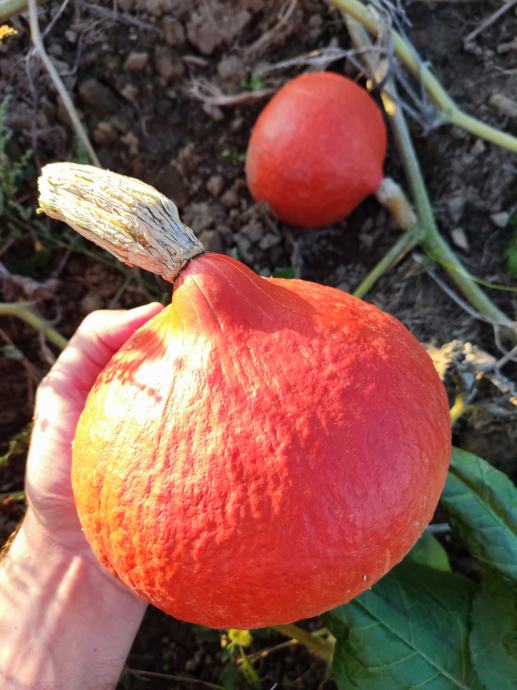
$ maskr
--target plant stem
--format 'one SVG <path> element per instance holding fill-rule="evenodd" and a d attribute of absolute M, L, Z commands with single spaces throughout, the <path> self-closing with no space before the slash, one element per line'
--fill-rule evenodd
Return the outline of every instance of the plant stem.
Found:
<path fill-rule="evenodd" d="M 452 424 L 453 426 L 456 422 L 470 407 L 462 394 L 457 394 L 453 405 L 450 409 L 451 426 Z"/>
<path fill-rule="evenodd" d="M 67 344 L 67 340 L 56 330 L 46 322 L 30 308 L 29 303 L 25 302 L 16 302 L 12 303 L 0 303 L 0 316 L 11 316 L 16 317 L 24 321 L 38 331 L 43 333 L 47 339 L 59 348 L 64 349 Z"/>
<path fill-rule="evenodd" d="M 428 256 L 442 266 L 472 306 L 495 326 L 504 328 L 514 341 L 517 336 L 515 325 L 489 298 L 478 286 L 474 279 L 458 259 L 438 230 L 422 173 L 413 145 L 408 126 L 402 108 L 396 107 L 387 115 L 402 162 L 417 212 L 419 228 L 423 231 L 420 241 Z M 369 37 L 361 24 L 345 14 L 345 20 L 353 42 L 359 48 L 371 47 L 371 43 Z M 385 88 L 391 99 L 397 102 L 396 86 L 393 79 L 388 79 Z M 371 72 L 375 69 L 372 61 L 367 59 Z"/>
<path fill-rule="evenodd" d="M 28 0 L 29 22 L 32 42 L 34 46 L 34 50 L 40 58 L 50 77 L 61 99 L 69 117 L 76 134 L 83 144 L 89 156 L 92 163 L 97 167 L 101 167 L 100 162 L 81 122 L 72 100 L 51 59 L 46 52 L 40 30 L 38 18 L 37 0 Z"/>
<path fill-rule="evenodd" d="M 396 108 L 393 114 L 388 116 L 396 144 L 398 149 L 419 217 L 425 233 L 422 239 L 422 244 L 429 257 L 441 265 L 469 302 L 477 311 L 487 317 L 496 325 L 512 328 L 513 323 L 492 301 L 479 287 L 471 275 L 458 259 L 438 230 L 420 166 L 413 145 L 405 116 L 401 108 Z M 391 79 L 387 84 L 391 94 L 396 94 L 396 87 Z"/>
<path fill-rule="evenodd" d="M 25 501 L 25 491 L 16 491 L 14 492 L 10 492 L 0 493 L 0 501 L 4 501 L 7 499 L 13 502 L 21 502 Z"/>
<path fill-rule="evenodd" d="M 418 244 L 418 240 L 413 232 L 409 230 L 400 236 L 396 243 L 392 247 L 374 267 L 361 282 L 358 287 L 354 290 L 353 295 L 357 297 L 362 298 L 368 292 L 384 273 L 390 269 L 396 261 L 410 251 Z"/>
<path fill-rule="evenodd" d="M 0 22 L 4 21 L 15 15 L 27 10 L 27 0 L 0 0 Z M 38 4 L 40 4 L 47 0 L 38 0 Z"/>
<path fill-rule="evenodd" d="M 440 111 L 443 121 L 458 126 L 475 135 L 510 151 L 517 152 L 517 138 L 488 125 L 462 111 L 446 91 L 430 69 L 419 57 L 413 47 L 409 45 L 397 31 L 391 30 L 391 36 L 394 52 L 407 69 L 411 72 L 416 79 L 421 80 L 433 101 Z M 381 27 L 378 19 L 373 12 L 358 0 L 328 0 L 334 5 L 359 22 L 370 33 L 375 36 L 379 34 Z M 394 96 L 390 91 L 390 96 Z"/>
<path fill-rule="evenodd" d="M 328 662 L 332 660 L 333 647 L 332 643 L 319 637 L 316 637 L 307 631 L 294 624 L 281 625 L 271 626 L 271 628 L 284 636 L 295 640 L 304 646 L 316 656 Z"/>

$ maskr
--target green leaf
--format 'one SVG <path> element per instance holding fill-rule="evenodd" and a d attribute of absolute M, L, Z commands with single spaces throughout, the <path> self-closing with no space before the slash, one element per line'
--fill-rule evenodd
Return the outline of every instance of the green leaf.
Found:
<path fill-rule="evenodd" d="M 469 646 L 473 666 L 478 676 L 488 690 L 515 690 L 517 686 L 517 597 L 509 584 L 490 573 L 486 573 L 482 586 L 474 598 Z"/>
<path fill-rule="evenodd" d="M 412 549 L 406 557 L 418 563 L 432 567 L 442 571 L 450 571 L 451 569 L 446 551 L 439 541 L 430 533 L 426 531 Z"/>
<path fill-rule="evenodd" d="M 517 489 L 507 476 L 476 455 L 454 448 L 452 455 L 451 467 L 441 501 L 450 522 L 475 558 L 482 563 L 499 571 L 503 576 L 517 581 Z"/>
<path fill-rule="evenodd" d="M 325 622 L 337 639 L 333 664 L 334 677 L 339 689 L 359 688 L 363 690 L 407 690 L 414 688 L 429 690 L 481 690 L 481 686 L 474 674 L 469 660 L 467 624 L 474 584 L 462 576 L 415 563 L 408 559 L 389 573 L 370 591 L 366 592 L 347 605 L 339 607 L 325 615 Z"/>

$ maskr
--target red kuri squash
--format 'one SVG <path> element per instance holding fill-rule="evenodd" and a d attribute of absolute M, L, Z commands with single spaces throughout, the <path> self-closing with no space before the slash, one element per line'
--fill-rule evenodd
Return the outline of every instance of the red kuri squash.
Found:
<path fill-rule="evenodd" d="M 255 200 L 266 202 L 278 218 L 286 223 L 304 228 L 324 226 L 339 220 L 349 214 L 365 197 L 376 192 L 383 177 L 383 166 L 387 144 L 386 129 L 381 111 L 368 93 L 348 78 L 329 72 L 318 72 L 302 75 L 286 83 L 275 95 L 261 113 L 253 129 L 246 156 L 246 174 L 249 189 Z"/>
<path fill-rule="evenodd" d="M 119 257 L 146 266 L 161 261 L 162 271 L 173 283 L 172 303 L 134 335 L 103 370 L 89 396 L 74 440 L 72 478 L 78 512 L 87 538 L 102 565 L 149 602 L 183 620 L 215 627 L 250 628 L 290 622 L 319 613 L 349 600 L 373 584 L 408 552 L 431 518 L 445 481 L 450 451 L 450 427 L 446 394 L 425 350 L 398 321 L 378 309 L 338 290 L 299 280 L 265 279 L 229 256 L 202 253 L 190 230 L 181 226 L 171 203 L 143 184 L 83 166 L 50 165 L 43 170 L 40 204 L 48 214 L 62 218 L 103 246 L 116 245 Z M 166 233 L 167 225 L 182 236 L 174 247 Z M 159 228 L 148 220 L 159 215 L 164 234 L 158 243 Z"/>

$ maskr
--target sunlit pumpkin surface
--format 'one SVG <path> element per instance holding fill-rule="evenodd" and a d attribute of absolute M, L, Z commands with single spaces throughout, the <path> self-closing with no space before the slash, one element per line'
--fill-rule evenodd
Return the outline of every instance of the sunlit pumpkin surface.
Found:
<path fill-rule="evenodd" d="M 102 564 L 145 599 L 180 619 L 215 627 L 250 628 L 290 622 L 319 613 L 344 602 L 368 588 L 407 553 L 430 520 L 445 481 L 450 451 L 450 425 L 445 391 L 424 349 L 399 322 L 372 306 L 338 290 L 298 280 L 264 279 L 227 255 L 206 254 L 191 261 L 176 281 L 171 305 L 141 329 L 117 353 L 98 378 L 79 423 L 73 449 L 73 487 L 84 532 Z"/>
<path fill-rule="evenodd" d="M 275 95 L 260 114 L 252 132 L 246 157 L 246 173 L 249 189 L 255 200 L 266 202 L 276 216 L 285 222 L 300 227 L 317 227 L 330 224 L 349 214 L 363 199 L 377 190 L 382 179 L 387 143 L 386 129 L 380 109 L 370 95 L 351 80 L 335 73 L 318 72 L 300 76 L 288 82 Z"/>

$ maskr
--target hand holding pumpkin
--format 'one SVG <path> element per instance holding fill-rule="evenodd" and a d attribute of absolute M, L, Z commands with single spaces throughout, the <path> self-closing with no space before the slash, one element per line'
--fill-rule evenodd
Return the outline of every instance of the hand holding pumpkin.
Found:
<path fill-rule="evenodd" d="M 82 533 L 73 499 L 70 477 L 72 439 L 88 393 L 98 374 L 113 355 L 136 330 L 162 309 L 160 304 L 150 304 L 128 311 L 98 311 L 87 317 L 40 386 L 38 391 L 26 480 L 28 508 L 23 524 L 0 563 L 0 687 L 12 690 L 34 690 L 43 686 L 63 690 L 73 687 L 80 690 L 86 685 L 104 690 L 114 687 L 147 605 L 100 567 Z"/>
<path fill-rule="evenodd" d="M 157 302 L 127 311 L 117 310 L 92 312 L 82 323 L 68 345 L 38 388 L 26 480 L 26 491 L 29 507 L 54 540 L 75 553 L 87 553 L 93 556 L 80 528 L 71 487 L 70 474 L 72 443 L 78 419 L 83 409 L 88 394 L 98 375 L 114 354 L 133 333 L 149 319 L 157 314 L 162 308 Z"/>

